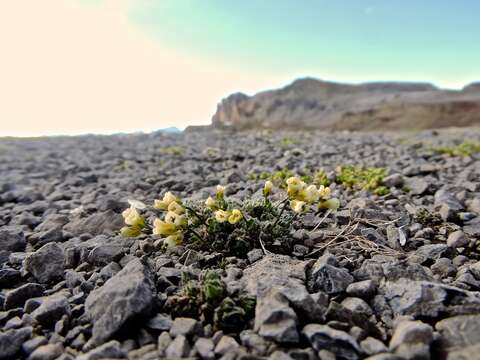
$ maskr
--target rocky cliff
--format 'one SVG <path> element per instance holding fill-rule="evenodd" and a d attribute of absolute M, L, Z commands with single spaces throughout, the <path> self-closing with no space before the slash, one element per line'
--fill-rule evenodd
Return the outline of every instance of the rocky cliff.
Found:
<path fill-rule="evenodd" d="M 421 129 L 454 126 L 480 126 L 480 83 L 475 83 L 465 86 L 461 91 L 443 90 L 427 83 L 406 83 L 388 82 L 368 83 L 356 85 L 330 82 L 309 78 L 297 80 L 284 88 L 266 91 L 250 96 L 240 93 L 233 94 L 222 100 L 212 119 L 213 127 L 254 128 L 308 128 L 338 130 L 343 129 L 358 130 L 381 129 Z"/>

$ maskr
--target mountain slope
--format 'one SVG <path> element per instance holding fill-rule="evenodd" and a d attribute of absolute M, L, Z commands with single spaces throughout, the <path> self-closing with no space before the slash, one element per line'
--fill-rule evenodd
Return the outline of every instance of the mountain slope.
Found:
<path fill-rule="evenodd" d="M 454 126 L 465 126 L 480 125 L 480 85 L 476 83 L 466 86 L 462 91 L 442 90 L 428 83 L 412 83 L 380 82 L 355 85 L 323 81 L 311 78 L 298 79 L 284 88 L 262 92 L 253 96 L 237 93 L 223 99 L 212 119 L 212 126 L 217 127 L 252 128 L 288 128 L 353 129 L 357 130 L 372 129 L 417 129 Z"/>

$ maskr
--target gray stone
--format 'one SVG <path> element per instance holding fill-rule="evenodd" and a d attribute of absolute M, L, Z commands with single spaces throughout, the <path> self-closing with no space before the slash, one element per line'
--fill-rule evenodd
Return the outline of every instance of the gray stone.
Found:
<path fill-rule="evenodd" d="M 170 344 L 171 344 L 172 340 L 168 332 L 166 331 L 164 331 L 159 335 L 157 345 L 157 349 L 159 356 L 165 356 L 166 351 Z"/>
<path fill-rule="evenodd" d="M 14 269 L 5 267 L 6 268 L 0 269 L 0 288 L 9 288 L 13 286 L 20 281 L 21 277 L 21 274 L 19 270 Z"/>
<path fill-rule="evenodd" d="M 474 315 L 461 315 L 447 318 L 436 323 L 435 328 L 440 334 L 440 339 L 439 346 L 442 351 L 446 353 L 447 352 L 459 350 L 471 345 L 480 344 L 480 314 Z"/>
<path fill-rule="evenodd" d="M 247 255 L 248 259 L 251 264 L 261 259 L 264 255 L 262 249 L 254 249 L 247 253 Z"/>
<path fill-rule="evenodd" d="M 368 355 L 374 355 L 379 353 L 386 352 L 388 351 L 387 347 L 380 341 L 372 337 L 368 337 L 359 343 L 364 353 Z"/>
<path fill-rule="evenodd" d="M 422 177 L 412 177 L 410 178 L 406 178 L 407 185 L 410 190 L 410 194 L 415 195 L 421 195 L 425 193 L 430 188 L 430 184 Z"/>
<path fill-rule="evenodd" d="M 91 350 L 87 353 L 77 357 L 76 360 L 93 360 L 109 358 L 126 358 L 127 354 L 121 347 L 119 341 L 113 340 L 106 343 Z"/>
<path fill-rule="evenodd" d="M 41 283 L 49 283 L 63 278 L 64 274 L 64 254 L 62 249 L 57 243 L 48 243 L 35 252 L 30 254 L 25 258 L 24 265 L 25 269 L 30 273 Z"/>
<path fill-rule="evenodd" d="M 121 215 L 111 210 L 100 212 L 92 214 L 85 218 L 75 218 L 64 226 L 63 230 L 77 236 L 86 233 L 94 235 L 106 234 L 110 234 L 119 229 L 124 225 L 124 221 Z"/>
<path fill-rule="evenodd" d="M 235 350 L 239 348 L 239 344 L 237 342 L 233 337 L 224 335 L 220 340 L 216 346 L 215 345 L 214 353 L 219 355 L 223 355 L 227 353 L 231 353 L 235 351 Z"/>
<path fill-rule="evenodd" d="M 170 329 L 170 334 L 172 337 L 176 337 L 180 335 L 186 336 L 197 335 L 202 331 L 202 327 L 200 322 L 198 320 L 190 318 L 185 318 L 179 317 L 174 320 L 172 325 Z"/>
<path fill-rule="evenodd" d="M 26 244 L 26 240 L 23 232 L 21 226 L 5 226 L 0 228 L 0 251 L 14 252 L 18 252 L 25 251 Z"/>
<path fill-rule="evenodd" d="M 70 305 L 66 297 L 58 295 L 51 295 L 43 300 L 40 306 L 31 313 L 31 316 L 40 324 L 45 327 L 52 327 L 57 321 L 61 319 L 63 315 L 69 316 L 71 312 Z"/>
<path fill-rule="evenodd" d="M 282 351 L 276 350 L 268 357 L 268 360 L 293 360 L 293 358 L 289 355 L 286 353 Z"/>
<path fill-rule="evenodd" d="M 404 180 L 402 175 L 398 173 L 395 173 L 388 176 L 383 179 L 383 184 L 388 187 L 401 187 L 403 184 Z"/>
<path fill-rule="evenodd" d="M 293 310 L 289 305 L 288 301 L 285 296 L 275 289 L 271 289 L 268 293 L 257 299 L 255 314 L 255 319 L 254 330 L 264 337 L 281 343 L 296 343 L 299 339 L 299 335 L 297 331 L 297 316 Z"/>
<path fill-rule="evenodd" d="M 471 345 L 457 350 L 450 351 L 447 355 L 446 360 L 477 360 L 479 356 L 480 350 L 480 343 L 476 343 L 478 344 Z"/>
<path fill-rule="evenodd" d="M 212 340 L 208 338 L 202 338 L 202 337 L 197 339 L 193 347 L 193 348 L 197 353 L 204 360 L 211 360 L 215 358 L 215 355 L 214 350 L 215 346 Z"/>
<path fill-rule="evenodd" d="M 33 328 L 31 327 L 24 327 L 26 328 L 8 330 L 4 332 L 0 330 L 0 359 L 6 359 L 13 358 L 20 351 L 22 344 L 32 336 Z"/>
<path fill-rule="evenodd" d="M 420 321 L 404 321 L 399 323 L 396 327 L 390 342 L 389 346 L 391 350 L 397 350 L 401 345 L 405 344 L 409 345 L 419 343 L 424 344 L 428 346 L 432 343 L 433 339 L 433 330 L 431 326 Z"/>
<path fill-rule="evenodd" d="M 93 323 L 92 342 L 98 344 L 107 340 L 114 334 L 128 321 L 140 316 L 150 314 L 156 293 L 153 274 L 149 265 L 136 258 L 127 264 L 120 272 L 110 279 L 101 287 L 91 292 L 85 302 L 85 310 L 88 316 L 92 319 Z"/>
<path fill-rule="evenodd" d="M 459 230 L 460 231 L 455 231 L 451 233 L 450 234 L 447 239 L 447 244 L 449 247 L 456 248 L 464 247 L 469 244 L 469 239 L 465 236 L 464 232 Z"/>
<path fill-rule="evenodd" d="M 32 352 L 28 358 L 28 360 L 53 360 L 57 358 L 63 353 L 64 349 L 62 345 L 62 344 L 57 343 L 55 344 L 49 344 L 38 347 L 36 350 Z"/>
<path fill-rule="evenodd" d="M 355 297 L 346 297 L 341 303 L 342 306 L 351 311 L 354 313 L 356 312 L 359 313 L 366 315 L 367 317 L 372 316 L 373 312 L 370 306 L 363 300 L 359 298 Z"/>
<path fill-rule="evenodd" d="M 360 359 L 360 355 L 362 351 L 355 339 L 346 332 L 334 329 L 326 325 L 310 324 L 303 328 L 302 333 L 310 343 L 314 349 L 318 351 L 323 349 L 327 349 L 335 354 L 339 358 L 349 360 L 353 360 Z"/>
<path fill-rule="evenodd" d="M 47 338 L 43 336 L 38 336 L 26 341 L 22 344 L 22 349 L 27 355 L 31 354 L 34 350 L 40 346 L 47 344 L 48 342 Z"/>
<path fill-rule="evenodd" d="M 368 298 L 374 295 L 377 289 L 377 287 L 376 283 L 372 280 L 364 280 L 358 282 L 352 283 L 346 288 L 346 292 L 351 296 L 353 296 L 363 298 Z"/>
<path fill-rule="evenodd" d="M 171 328 L 173 323 L 171 317 L 168 315 L 161 314 L 157 314 L 156 316 L 148 320 L 147 324 L 146 322 L 146 327 L 150 329 L 162 331 L 169 331 Z"/>
<path fill-rule="evenodd" d="M 336 267 L 328 263 L 327 257 L 324 255 L 316 261 L 311 270 L 308 282 L 309 289 L 311 292 L 322 291 L 328 294 L 338 294 L 345 291 L 346 289 L 354 280 L 353 276 L 345 269 Z"/>
<path fill-rule="evenodd" d="M 456 287 L 425 281 L 413 281 L 405 279 L 401 279 L 396 281 L 387 281 L 382 287 L 382 291 L 390 307 L 396 315 L 411 315 L 417 317 L 436 317 L 441 313 L 449 313 L 453 315 L 467 311 L 480 311 L 480 298 L 469 292 Z"/>
<path fill-rule="evenodd" d="M 188 356 L 190 351 L 190 346 L 186 337 L 182 335 L 179 335 L 172 341 L 168 347 L 165 352 L 165 356 L 168 358 L 180 358 Z"/>
<path fill-rule="evenodd" d="M 44 287 L 42 285 L 34 283 L 27 283 L 15 289 L 11 290 L 6 293 L 4 307 L 7 310 L 19 307 L 23 307 L 26 301 L 31 298 L 42 296 L 44 291 Z"/>
<path fill-rule="evenodd" d="M 95 247 L 91 250 L 88 256 L 87 261 L 92 264 L 98 266 L 103 266 L 108 264 L 114 261 L 118 261 L 125 253 L 124 247 L 120 245 L 103 244 Z"/>

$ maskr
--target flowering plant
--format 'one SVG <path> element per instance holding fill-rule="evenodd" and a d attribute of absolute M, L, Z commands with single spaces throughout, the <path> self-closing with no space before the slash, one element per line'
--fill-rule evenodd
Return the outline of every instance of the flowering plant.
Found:
<path fill-rule="evenodd" d="M 209 196 L 203 204 L 188 204 L 171 192 L 166 192 L 161 200 L 155 200 L 150 210 L 156 213 L 151 226 L 134 205 L 122 213 L 126 226 L 120 230 L 121 235 L 134 238 L 142 233 L 152 234 L 162 238 L 164 247 L 172 247 L 182 245 L 195 249 L 221 252 L 225 254 L 243 257 L 253 248 L 262 248 L 265 253 L 270 251 L 287 253 L 292 249 L 291 239 L 292 225 L 298 216 L 310 211 L 320 212 L 326 210 L 336 210 L 340 204 L 338 198 L 331 198 L 331 189 L 322 185 L 309 185 L 297 177 L 291 177 L 286 180 L 286 195 L 281 188 L 277 190 L 283 194 L 284 200 L 273 202 L 274 184 L 270 181 L 266 181 L 263 188 L 263 200 L 238 202 L 228 200 L 225 195 L 225 187 L 218 185 L 214 196 Z"/>

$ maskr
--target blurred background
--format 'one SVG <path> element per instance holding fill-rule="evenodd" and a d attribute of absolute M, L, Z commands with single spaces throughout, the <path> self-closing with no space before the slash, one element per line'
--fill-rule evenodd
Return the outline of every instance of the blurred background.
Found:
<path fill-rule="evenodd" d="M 218 126 L 259 123 L 262 127 L 290 126 L 289 119 L 299 120 L 306 127 L 363 129 L 362 123 L 373 117 L 370 127 L 383 123 L 388 128 L 410 127 L 411 117 L 429 113 L 426 127 L 479 124 L 480 88 L 475 81 L 480 79 L 480 49 L 478 45 L 480 2 L 473 0 L 315 0 L 238 1 L 216 0 L 54 0 L 38 1 L 16 0 L 0 2 L 0 136 L 31 136 L 61 134 L 107 133 L 150 131 L 171 127 L 182 129 L 191 125 L 209 125 L 213 119 Z M 342 86 L 336 83 L 360 83 L 377 81 L 416 82 L 406 89 L 395 82 L 385 86 Z M 263 97 L 248 97 L 260 91 L 282 87 L 297 79 L 314 77 L 325 81 L 303 80 L 286 87 L 285 93 L 271 92 Z M 414 103 L 408 116 L 398 115 L 398 108 Z M 452 123 L 443 118 L 443 112 L 461 114 Z M 217 108 L 221 100 L 236 92 L 247 94 L 228 99 Z M 394 101 L 394 105 L 387 108 L 378 106 Z"/>

